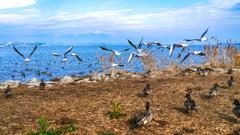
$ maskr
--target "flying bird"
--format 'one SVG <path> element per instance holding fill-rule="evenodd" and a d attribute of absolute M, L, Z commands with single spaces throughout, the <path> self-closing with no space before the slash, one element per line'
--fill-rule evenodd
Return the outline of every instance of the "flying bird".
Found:
<path fill-rule="evenodd" d="M 77 54 L 72 53 L 71 56 L 76 56 L 79 61 L 83 62 L 77 55 Z"/>
<path fill-rule="evenodd" d="M 106 51 L 110 51 L 117 55 L 119 55 L 122 54 L 117 51 L 107 49 L 103 47 L 100 47 L 99 45 L 99 49 L 106 50 Z M 122 50 L 119 52 L 127 51 L 131 49 L 129 48 L 129 49 Z"/>
<path fill-rule="evenodd" d="M 201 56 L 205 56 L 207 54 L 205 54 L 200 51 L 194 51 L 192 52 L 191 52 L 186 55 L 185 56 L 181 62 L 181 63 L 185 60 L 191 55 L 192 55 L 196 54 Z"/>
<path fill-rule="evenodd" d="M 23 56 L 12 44 L 13 49 L 20 55 L 25 59 L 25 65 L 27 63 L 28 64 L 30 56 L 32 55 L 37 48 L 38 44 L 38 41 L 37 44 L 34 49 L 31 53 L 28 58 L 25 58 L 24 54 Z"/>
<path fill-rule="evenodd" d="M 163 48 L 162 51 L 163 52 L 166 47 L 169 51 L 170 49 L 170 47 L 166 46 L 161 46 L 159 47 L 155 50 L 151 52 L 154 52 L 162 48 Z"/>
<path fill-rule="evenodd" d="M 102 72 L 107 69 L 111 67 L 121 66 L 120 67 L 124 66 L 125 65 L 115 64 L 117 63 L 112 63 L 104 69 L 98 72 Z"/>
<path fill-rule="evenodd" d="M 137 52 L 142 53 L 143 53 L 143 51 L 147 49 L 155 43 L 156 42 L 150 42 L 146 44 L 147 43 L 142 43 L 143 37 L 142 38 L 137 48 L 129 39 L 127 39 L 129 44 L 133 47 L 134 47 Z M 141 46 L 144 44 L 148 45 L 147 46 L 147 48 L 141 49 Z"/>
<path fill-rule="evenodd" d="M 173 43 L 170 48 L 169 58 L 170 57 L 171 57 L 173 52 L 176 46 L 177 47 L 180 48 L 178 47 L 183 47 L 183 50 L 186 46 L 187 47 L 189 51 L 188 45 L 190 44 L 187 44 L 184 42 L 180 43 Z"/>
<path fill-rule="evenodd" d="M 63 60 L 59 63 L 64 62 L 66 62 L 67 59 L 65 59 L 69 56 L 65 56 L 72 50 L 73 47 L 71 47 L 65 52 L 64 57 L 61 57 L 59 54 L 55 53 L 50 53 L 55 56 L 60 56 L 62 59 Z"/>
<path fill-rule="evenodd" d="M 207 32 L 209 28 L 209 26 L 207 29 L 202 35 L 199 39 L 184 39 L 184 41 L 195 41 L 193 40 L 200 41 L 206 41 L 206 37 L 203 36 L 207 33 Z"/>
<path fill-rule="evenodd" d="M 134 52 L 133 51 L 130 55 L 129 60 L 128 58 L 128 63 L 135 57 L 140 58 L 138 57 L 148 56 L 146 54 L 142 53 L 137 54 Z"/>

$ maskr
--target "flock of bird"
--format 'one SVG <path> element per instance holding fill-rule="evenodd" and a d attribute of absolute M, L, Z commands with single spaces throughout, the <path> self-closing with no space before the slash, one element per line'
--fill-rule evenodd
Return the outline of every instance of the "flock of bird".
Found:
<path fill-rule="evenodd" d="M 200 38 L 194 39 L 185 39 L 179 43 L 172 43 L 171 47 L 164 46 L 160 44 L 161 43 L 155 41 L 155 42 L 142 43 L 143 37 L 137 47 L 128 39 L 127 40 L 130 45 L 134 48 L 136 52 L 132 52 L 130 55 L 127 63 L 131 62 L 134 57 L 138 58 L 143 57 L 148 55 L 143 52 L 148 49 L 155 44 L 155 45 L 159 46 L 156 50 L 152 51 L 154 52 L 162 48 L 162 49 L 166 48 L 170 50 L 169 55 L 169 57 L 171 57 L 173 53 L 175 48 L 178 47 L 178 48 L 182 47 L 183 49 L 181 53 L 187 49 L 188 49 L 188 52 L 184 57 L 181 62 L 181 63 L 189 57 L 189 56 L 194 55 L 205 56 L 205 54 L 200 51 L 193 51 L 189 52 L 189 49 L 190 50 L 188 46 L 190 44 L 186 44 L 185 41 L 187 42 L 192 41 L 206 41 L 207 38 L 203 36 L 208 32 L 209 26 L 205 32 L 204 32 Z M 143 126 L 147 129 L 146 124 L 150 122 L 152 120 L 153 116 L 153 115 L 150 110 L 150 105 L 148 101 L 146 104 L 146 110 L 140 112 L 140 113 L 137 118 L 136 126 L 138 127 Z M 197 111 L 197 105 L 194 100 L 191 99 L 190 93 L 189 93 L 184 96 L 188 99 L 184 102 L 184 104 L 187 110 L 193 110 Z M 240 106 L 238 100 L 235 100 L 233 104 L 237 105 L 236 106 L 232 111 L 239 119 L 240 117 Z M 55 56 L 60 56 L 63 60 L 59 63 L 66 62 L 69 55 L 66 55 L 74 48 L 72 47 L 71 47 L 65 52 L 63 57 L 60 55 L 56 53 L 50 53 Z M 99 49 L 106 51 L 109 51 L 117 55 L 117 56 L 121 54 L 120 52 L 130 51 L 130 48 L 124 50 L 116 51 L 111 49 L 111 50 L 104 47 L 99 46 Z M 209 92 L 209 96 L 212 97 L 218 95 L 219 91 L 218 88 L 218 84 L 215 84 L 213 88 L 211 88 Z M 25 58 L 12 44 L 13 49 L 20 55 L 25 59 L 25 62 L 29 62 L 30 57 L 38 47 L 38 42 L 34 49 L 28 57 L 29 58 Z M 147 84 L 147 87 L 143 89 L 143 94 L 145 95 L 149 95 L 152 91 L 149 84 Z M 101 71 L 99 72 L 101 72 L 111 67 L 121 66 L 125 66 L 124 65 L 113 63 L 111 63 L 111 64 Z M 233 76 L 228 82 L 228 85 L 231 86 L 235 85 L 237 83 L 233 80 Z M 10 88 L 8 87 L 4 94 L 7 95 L 5 96 L 11 95 L 12 91 L 9 91 Z M 40 89 L 44 89 L 45 85 L 45 84 L 42 79 L 40 85 Z M 77 54 L 73 53 L 72 52 L 71 56 L 75 56 L 81 62 L 83 62 L 78 56 Z M 205 75 L 207 71 L 206 72 L 198 68 L 197 71 L 202 74 Z M 143 45 L 147 46 L 147 47 L 143 49 L 142 47 Z M 40 73 L 38 69 L 37 75 L 41 74 Z M 192 72 L 189 68 L 187 72 Z M 209 39 L 211 39 L 215 38 L 215 36 L 214 36 Z"/>

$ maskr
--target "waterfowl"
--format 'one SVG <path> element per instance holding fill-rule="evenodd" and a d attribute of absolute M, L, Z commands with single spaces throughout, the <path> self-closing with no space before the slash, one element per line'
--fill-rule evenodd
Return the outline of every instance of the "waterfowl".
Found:
<path fill-rule="evenodd" d="M 188 94 L 187 93 L 185 97 L 187 97 L 187 99 L 184 103 L 185 106 L 187 110 L 187 114 L 188 112 L 188 110 L 194 110 L 198 112 L 197 109 L 197 105 L 194 100 L 191 100 L 191 97 L 189 93 Z"/>
<path fill-rule="evenodd" d="M 21 76 L 25 77 L 25 74 L 24 73 L 20 73 Z"/>
<path fill-rule="evenodd" d="M 52 76 L 51 72 L 50 74 L 47 74 L 47 76 Z"/>
<path fill-rule="evenodd" d="M 80 72 L 79 74 L 84 74 L 84 72 Z"/>
<path fill-rule="evenodd" d="M 237 83 L 233 80 L 233 76 L 232 75 L 229 81 L 228 82 L 229 87 L 230 86 L 233 86 Z"/>
<path fill-rule="evenodd" d="M 228 74 L 233 74 L 233 70 L 231 68 L 228 72 Z"/>
<path fill-rule="evenodd" d="M 10 98 L 12 95 L 12 90 L 10 89 L 10 85 L 8 85 L 7 88 L 4 93 L 6 95 L 5 98 Z"/>
<path fill-rule="evenodd" d="M 144 75 L 141 76 L 147 77 L 151 72 L 151 70 L 148 71 L 142 74 Z"/>
<path fill-rule="evenodd" d="M 152 91 L 151 87 L 150 89 L 150 84 L 146 84 L 148 85 L 143 89 L 143 93 L 145 96 L 149 95 Z"/>
<path fill-rule="evenodd" d="M 185 43 L 185 42 L 181 43 L 172 43 L 172 46 L 171 44 L 170 50 L 169 57 L 171 57 L 173 52 L 176 46 L 177 47 L 180 48 L 178 47 L 183 47 L 183 49 L 188 48 L 189 51 L 188 45 L 190 45 Z"/>
<path fill-rule="evenodd" d="M 131 50 L 129 49 L 131 48 L 123 50 L 119 51 L 109 50 L 109 49 L 99 46 L 99 49 L 107 51 L 110 51 L 117 55 L 118 55 L 122 54 L 120 53 L 119 52 L 129 51 L 127 50 Z"/>
<path fill-rule="evenodd" d="M 83 62 L 78 56 L 77 54 L 72 53 L 71 56 L 76 56 L 79 61 L 82 62 Z"/>
<path fill-rule="evenodd" d="M 125 65 L 115 64 L 117 63 L 112 63 L 104 69 L 98 72 L 101 72 L 111 67 L 115 67 L 118 66 L 123 67 Z"/>
<path fill-rule="evenodd" d="M 200 56 L 204 56 L 207 55 L 203 53 L 200 51 L 194 51 L 192 52 L 191 52 L 186 55 L 185 56 L 181 62 L 181 63 L 185 60 L 191 55 L 192 55 L 196 54 Z"/>
<path fill-rule="evenodd" d="M 185 71 L 189 73 L 195 72 L 195 70 L 187 68 Z"/>
<path fill-rule="evenodd" d="M 215 84 L 214 87 L 209 90 L 209 96 L 212 97 L 218 95 L 219 92 L 218 88 L 218 84 Z"/>
<path fill-rule="evenodd" d="M 137 119 L 136 123 L 136 127 L 144 126 L 147 130 L 148 127 L 145 125 L 148 123 L 152 120 L 153 116 L 153 115 L 150 110 L 150 105 L 148 101 L 146 104 L 146 110 L 141 111 L 138 116 Z"/>
<path fill-rule="evenodd" d="M 40 89 L 39 87 L 40 90 L 44 90 L 45 86 L 45 81 L 44 83 L 42 78 L 41 81 L 41 83 L 39 85 Z"/>
<path fill-rule="evenodd" d="M 42 72 L 42 74 L 47 74 L 47 70 L 46 72 Z"/>
<path fill-rule="evenodd" d="M 12 77 L 13 78 L 14 78 L 13 74 Z"/>
<path fill-rule="evenodd" d="M 24 69 L 27 71 L 32 71 L 32 69 Z"/>
<path fill-rule="evenodd" d="M 30 56 L 32 55 L 37 48 L 38 46 L 38 42 L 34 49 L 31 53 L 28 58 L 25 58 L 24 54 L 23 56 L 12 44 L 13 49 L 20 55 L 25 59 L 25 65 L 27 63 L 28 64 Z"/>
<path fill-rule="evenodd" d="M 185 71 L 183 71 L 179 73 L 178 76 L 183 76 L 188 75 L 189 72 Z"/>
<path fill-rule="evenodd" d="M 69 56 L 66 56 L 68 52 L 69 53 L 72 49 L 74 47 L 71 47 L 65 52 L 64 57 L 61 57 L 59 54 L 55 53 L 50 53 L 55 56 L 60 56 L 62 59 L 63 60 L 59 63 L 66 62 L 67 59 L 65 59 Z"/>
<path fill-rule="evenodd" d="M 240 120 L 239 122 L 240 114 L 240 110 L 239 101 L 237 100 L 235 100 L 233 104 L 235 104 L 235 106 L 232 110 L 233 114 L 237 117 L 238 121 L 239 124 Z"/>
<path fill-rule="evenodd" d="M 16 72 L 14 69 L 13 72 Z"/>
<path fill-rule="evenodd" d="M 207 32 L 209 28 L 209 26 L 207 29 L 202 35 L 199 39 L 184 39 L 184 41 L 195 41 L 193 40 L 198 41 L 206 41 L 206 37 L 203 36 L 207 33 Z"/>
<path fill-rule="evenodd" d="M 204 76 L 208 74 L 209 71 L 207 70 L 202 69 L 199 67 L 198 66 L 197 70 L 199 74 L 200 75 Z"/>
<path fill-rule="evenodd" d="M 209 68 L 205 68 L 206 71 L 207 69 L 210 73 L 210 71 L 215 71 L 213 69 Z"/>
<path fill-rule="evenodd" d="M 135 57 L 140 58 L 138 57 L 148 56 L 146 54 L 142 53 L 137 54 L 134 52 L 133 51 L 130 55 L 129 60 L 128 58 L 128 63 Z"/>

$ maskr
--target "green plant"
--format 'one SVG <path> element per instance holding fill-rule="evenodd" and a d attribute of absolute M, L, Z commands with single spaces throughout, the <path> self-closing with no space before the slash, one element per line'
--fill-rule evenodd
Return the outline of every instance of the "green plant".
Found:
<path fill-rule="evenodd" d="M 64 134 L 74 131 L 76 131 L 76 127 L 73 127 L 73 123 L 68 126 L 69 125 L 66 125 L 54 130 L 53 126 L 52 128 L 51 126 L 51 131 L 46 131 L 47 128 L 49 128 L 49 126 L 45 126 L 46 120 L 47 119 L 44 116 L 40 117 L 41 119 L 39 122 L 39 123 L 41 126 L 41 131 L 37 133 L 36 133 L 32 131 L 32 129 L 31 125 L 27 131 L 28 132 L 24 134 L 27 135 L 57 135 Z"/>
<path fill-rule="evenodd" d="M 202 90 L 202 87 L 198 86 L 194 89 L 198 90 Z"/>
<path fill-rule="evenodd" d="M 108 113 L 106 114 L 110 115 L 110 119 L 114 119 L 113 118 L 119 119 L 121 115 L 122 116 L 126 116 L 126 114 L 121 112 L 123 111 L 121 110 L 123 110 L 121 106 L 119 105 L 122 103 L 117 103 L 113 102 L 112 104 L 111 102 L 113 112 L 108 111 Z"/>

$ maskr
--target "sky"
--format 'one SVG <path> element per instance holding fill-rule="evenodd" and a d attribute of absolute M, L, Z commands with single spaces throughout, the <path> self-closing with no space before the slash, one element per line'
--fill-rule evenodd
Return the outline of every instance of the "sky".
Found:
<path fill-rule="evenodd" d="M 83 42 L 90 43 L 127 43 L 127 38 L 136 44 L 143 38 L 143 42 L 154 41 L 158 41 L 163 44 L 170 44 L 174 42 L 179 42 L 184 39 L 199 38 L 209 26 L 209 30 L 205 36 L 209 38 L 212 36 L 217 36 L 219 40 L 223 43 L 230 39 L 234 42 L 240 42 L 240 0 L 167 0 L 93 0 L 0 0 L 0 42 L 28 42 L 79 43 Z M 197 40 L 195 44 L 203 44 Z"/>

